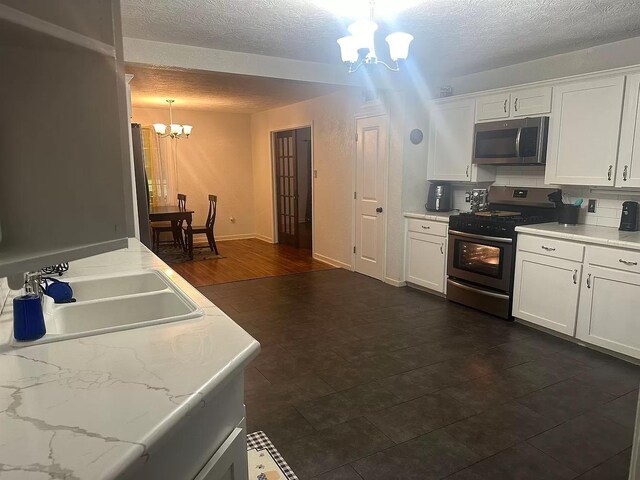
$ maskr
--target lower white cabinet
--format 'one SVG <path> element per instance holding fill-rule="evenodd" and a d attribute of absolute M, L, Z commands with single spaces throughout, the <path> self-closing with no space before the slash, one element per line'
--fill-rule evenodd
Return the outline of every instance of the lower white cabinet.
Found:
<path fill-rule="evenodd" d="M 574 261 L 546 256 L 523 251 L 519 251 L 517 255 L 513 299 L 513 316 L 527 321 L 571 336 L 575 333 L 582 264 Z"/>
<path fill-rule="evenodd" d="M 580 340 L 636 358 L 640 358 L 640 274 L 636 273 L 589 265 L 585 269 L 585 278 L 583 282 L 580 303 L 576 336 Z"/>
<path fill-rule="evenodd" d="M 246 480 L 248 475 L 247 446 L 245 428 L 237 427 L 229 436 L 207 463 L 194 480 Z"/>
<path fill-rule="evenodd" d="M 518 318 L 576 338 L 580 340 L 621 354 L 640 359 L 640 251 L 583 244 L 579 242 L 561 241 L 533 235 L 519 235 L 514 284 L 513 303 L 513 316 Z M 545 254 L 536 253 L 538 244 L 546 246 Z M 586 251 L 583 261 L 582 250 Z"/>
<path fill-rule="evenodd" d="M 407 234 L 406 265 L 406 282 L 416 285 L 441 293 L 445 293 L 446 260 L 447 245 L 446 224 L 434 222 L 421 222 L 427 231 L 437 231 L 442 235 L 435 235 L 408 230 Z M 436 229 L 429 229 L 430 225 L 440 227 Z"/>

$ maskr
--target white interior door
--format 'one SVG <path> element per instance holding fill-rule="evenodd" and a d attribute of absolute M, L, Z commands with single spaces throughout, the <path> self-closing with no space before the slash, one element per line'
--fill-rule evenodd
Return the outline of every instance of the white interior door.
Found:
<path fill-rule="evenodd" d="M 386 196 L 388 154 L 388 120 L 386 115 L 381 115 L 358 119 L 356 124 L 357 130 L 356 178 L 355 213 L 355 271 L 382 280 L 384 276 Z"/>

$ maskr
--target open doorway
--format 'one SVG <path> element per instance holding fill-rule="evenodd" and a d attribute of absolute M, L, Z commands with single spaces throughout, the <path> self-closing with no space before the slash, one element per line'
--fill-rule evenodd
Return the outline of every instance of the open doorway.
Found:
<path fill-rule="evenodd" d="M 313 225 L 312 200 L 312 141 L 311 126 L 276 132 L 272 136 L 275 168 L 275 211 L 277 230 L 277 243 L 289 245 L 296 248 L 312 250 Z"/>

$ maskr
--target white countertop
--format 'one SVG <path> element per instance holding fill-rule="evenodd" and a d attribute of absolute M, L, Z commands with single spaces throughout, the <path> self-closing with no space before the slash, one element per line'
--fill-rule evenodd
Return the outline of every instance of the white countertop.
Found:
<path fill-rule="evenodd" d="M 447 212 L 404 212 L 403 215 L 406 218 L 412 218 L 424 220 L 428 220 L 446 223 L 450 222 L 449 221 L 449 217 L 461 213 L 457 210 Z"/>
<path fill-rule="evenodd" d="M 225 379 L 243 369 L 259 353 L 259 344 L 225 314 L 136 240 L 131 240 L 127 249 L 72 262 L 69 274 L 74 276 L 117 273 L 146 268 L 160 268 L 205 311 L 201 318 L 22 348 L 13 348 L 9 345 L 12 329 L 12 292 L 0 317 L 0 477 L 37 479 L 62 478 L 115 478 L 129 466 L 146 460 L 148 447 L 174 427 L 182 419 L 196 409 L 211 407 L 204 400 L 222 387 Z"/>
<path fill-rule="evenodd" d="M 516 227 L 516 232 L 532 234 L 553 238 L 557 238 L 615 247 L 640 250 L 640 232 L 623 232 L 615 228 L 582 224 L 583 225 L 571 225 L 567 226 L 555 223 L 533 225 Z"/>

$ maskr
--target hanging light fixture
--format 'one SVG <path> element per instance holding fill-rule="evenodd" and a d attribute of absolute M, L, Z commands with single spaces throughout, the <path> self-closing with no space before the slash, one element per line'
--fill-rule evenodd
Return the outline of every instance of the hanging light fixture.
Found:
<path fill-rule="evenodd" d="M 385 39 L 389 46 L 389 53 L 394 65 L 390 65 L 379 59 L 375 51 L 375 36 L 378 26 L 374 19 L 375 0 L 371 0 L 369 4 L 370 8 L 370 19 L 356 21 L 349 26 L 348 30 L 351 35 L 343 37 L 337 40 L 341 50 L 341 57 L 343 62 L 348 65 L 348 73 L 356 72 L 362 65 L 374 65 L 381 64 L 392 71 L 400 71 L 400 62 L 408 58 L 410 44 L 414 37 L 406 32 L 397 32 L 387 35 Z"/>
<path fill-rule="evenodd" d="M 172 104 L 176 101 L 173 99 L 167 99 L 166 101 L 169 105 L 170 121 L 168 134 L 167 131 L 167 125 L 160 123 L 156 123 L 152 125 L 157 135 L 161 137 L 182 138 L 188 138 L 191 133 L 192 129 L 192 125 L 182 125 L 173 123 L 172 110 Z"/>

